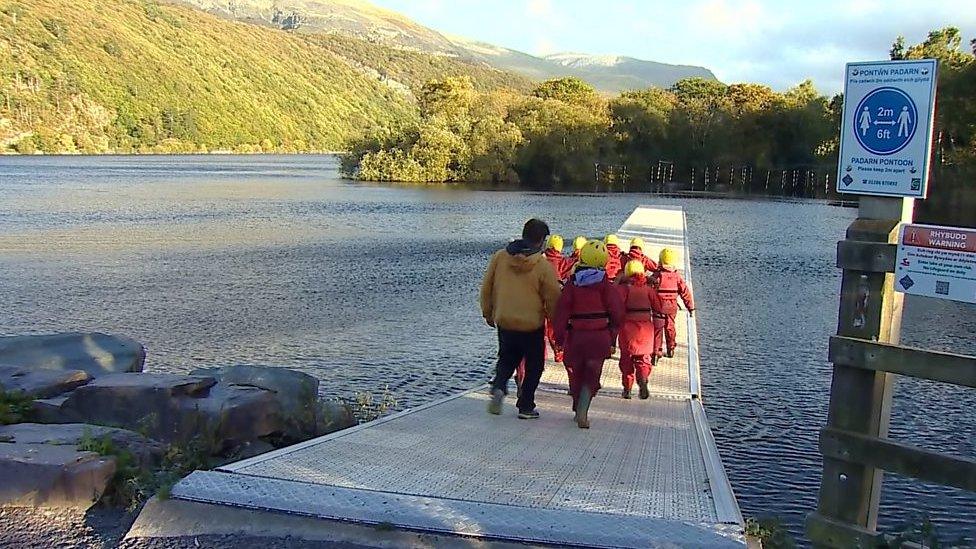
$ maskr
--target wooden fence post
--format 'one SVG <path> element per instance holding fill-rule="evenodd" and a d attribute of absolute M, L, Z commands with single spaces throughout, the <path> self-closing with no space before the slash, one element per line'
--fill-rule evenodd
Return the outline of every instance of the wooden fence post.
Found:
<path fill-rule="evenodd" d="M 843 270 L 837 329 L 837 335 L 894 344 L 899 341 L 902 310 L 903 294 L 894 292 L 894 277 L 893 273 Z M 894 375 L 835 364 L 833 368 L 827 427 L 873 437 L 885 438 L 888 430 Z M 819 543 L 824 543 L 823 526 L 832 522 L 855 525 L 866 530 L 875 530 L 883 471 L 870 466 L 824 456 L 823 473 L 817 513 L 824 521 L 808 523 L 812 529 L 817 526 Z M 899 223 L 912 221 L 914 199 L 860 196 L 859 217 L 847 229 L 846 241 L 893 243 L 897 242 Z"/>

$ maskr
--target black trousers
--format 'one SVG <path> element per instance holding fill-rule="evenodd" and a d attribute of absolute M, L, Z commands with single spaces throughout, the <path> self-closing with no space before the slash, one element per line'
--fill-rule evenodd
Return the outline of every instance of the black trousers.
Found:
<path fill-rule="evenodd" d="M 519 411 L 526 412 L 534 410 L 536 406 L 534 398 L 543 372 L 544 362 L 544 330 L 541 328 L 535 331 L 526 332 L 498 329 L 499 351 L 495 374 L 492 384 L 492 388 L 508 393 L 508 382 L 522 360 L 525 359 L 525 376 L 520 385 L 520 395 L 516 403 Z"/>

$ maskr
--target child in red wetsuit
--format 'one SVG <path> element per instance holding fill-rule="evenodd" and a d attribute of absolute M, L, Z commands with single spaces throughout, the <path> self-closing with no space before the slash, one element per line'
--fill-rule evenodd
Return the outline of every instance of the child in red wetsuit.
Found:
<path fill-rule="evenodd" d="M 588 241 L 587 237 L 581 236 L 577 236 L 573 242 L 573 251 L 571 257 L 575 266 L 576 263 L 578 263 L 580 253 L 583 247 Z"/>
<path fill-rule="evenodd" d="M 559 235 L 551 235 L 548 241 L 548 245 L 544 255 L 553 267 L 559 280 L 561 285 L 564 285 L 567 278 L 571 275 L 576 263 L 575 259 L 563 255 L 563 249 L 564 243 L 563 238 Z M 564 361 L 564 355 L 563 351 L 556 341 L 554 334 L 552 323 L 547 320 L 545 324 L 545 334 L 548 342 L 553 351 L 553 358 L 555 362 L 560 363 Z"/>
<path fill-rule="evenodd" d="M 676 334 L 675 319 L 678 309 L 678 298 L 680 297 L 690 315 L 694 316 L 695 306 L 692 294 L 682 276 L 677 270 L 675 252 L 669 248 L 664 248 L 660 253 L 659 268 L 655 274 L 653 283 L 656 286 L 662 302 L 664 316 L 663 320 L 664 328 L 663 332 L 666 340 L 668 359 L 674 356 Z M 661 356 L 661 338 L 659 334 L 656 338 L 656 348 L 658 356 Z"/>
<path fill-rule="evenodd" d="M 565 350 L 564 362 L 573 372 L 570 382 L 570 391 L 573 397 L 573 409 L 576 413 L 575 420 L 579 428 L 589 428 L 588 412 L 591 401 L 601 387 L 600 383 L 604 362 L 611 354 L 611 349 L 624 315 L 624 307 L 618 290 L 608 279 L 605 267 L 608 256 L 606 246 L 600 241 L 590 241 L 581 250 L 579 267 L 563 288 L 553 321 L 556 340 Z"/>
<path fill-rule="evenodd" d="M 654 314 L 662 314 L 662 303 L 657 291 L 648 281 L 643 264 L 640 260 L 634 259 L 625 264 L 622 282 L 618 287 L 625 306 L 625 319 L 619 333 L 619 343 L 620 355 L 619 366 L 622 376 L 623 390 L 622 397 L 630 400 L 634 381 L 638 383 L 640 399 L 649 399 L 648 380 L 656 359 Z"/>
<path fill-rule="evenodd" d="M 644 243 L 641 238 L 637 237 L 631 240 L 629 250 L 621 255 L 621 260 L 624 267 L 629 261 L 636 260 L 641 262 L 645 273 L 650 274 L 657 270 L 658 266 L 656 262 L 644 253 Z"/>
<path fill-rule="evenodd" d="M 553 267 L 556 272 L 558 278 L 562 283 L 569 277 L 576 262 L 574 258 L 568 257 L 563 254 L 564 239 L 559 235 L 551 235 L 548 240 L 547 247 L 544 253 L 546 259 Z"/>
<path fill-rule="evenodd" d="M 611 281 L 615 280 L 622 269 L 621 258 L 620 241 L 618 236 L 614 234 L 607 234 L 604 241 L 608 255 L 608 259 L 605 268 L 606 273 Z"/>

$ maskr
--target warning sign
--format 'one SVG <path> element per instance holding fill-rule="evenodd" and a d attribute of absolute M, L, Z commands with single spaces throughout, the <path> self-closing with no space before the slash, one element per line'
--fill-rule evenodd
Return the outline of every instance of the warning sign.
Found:
<path fill-rule="evenodd" d="M 895 277 L 895 290 L 908 294 L 939 298 L 972 303 L 976 303 L 976 230 L 926 225 L 911 224 L 902 226 L 898 244 Z"/>

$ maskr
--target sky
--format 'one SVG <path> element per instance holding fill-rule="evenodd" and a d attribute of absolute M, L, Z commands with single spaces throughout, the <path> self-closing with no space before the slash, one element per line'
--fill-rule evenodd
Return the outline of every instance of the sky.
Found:
<path fill-rule="evenodd" d="M 396 11 L 445 34 L 461 36 L 538 55 L 561 52 L 622 55 L 667 63 L 699 65 L 711 69 L 722 82 L 760 82 L 781 91 L 810 77 L 823 93 L 841 92 L 845 62 L 887 59 L 891 44 L 898 35 L 905 35 L 908 45 L 923 41 L 928 31 L 950 25 L 960 28 L 968 51 L 970 39 L 976 38 L 976 0 L 780 0 L 686 0 L 678 1 L 636 0 L 371 0 L 374 4 Z"/>

